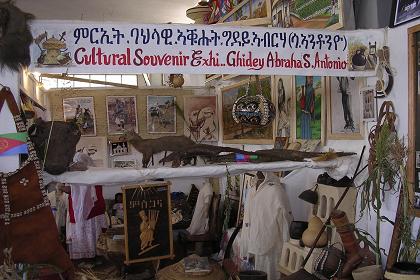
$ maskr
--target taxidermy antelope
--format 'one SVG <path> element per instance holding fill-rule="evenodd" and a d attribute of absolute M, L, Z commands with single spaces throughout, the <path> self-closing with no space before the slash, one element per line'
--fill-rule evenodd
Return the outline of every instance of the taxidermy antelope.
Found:
<path fill-rule="evenodd" d="M 133 131 L 127 131 L 126 134 L 127 141 L 139 152 L 142 153 L 143 157 L 142 162 L 143 168 L 147 168 L 151 158 L 154 165 L 153 154 L 170 151 L 184 151 L 196 144 L 191 140 L 184 136 L 166 136 L 155 139 L 145 139 L 141 138 L 138 134 Z"/>
<path fill-rule="evenodd" d="M 34 19 L 34 16 L 30 14 L 22 12 L 20 9 L 13 5 L 12 1 L 8 1 L 6 2 L 0 2 L 0 68 L 4 68 L 5 66 L 13 70 L 18 71 L 20 65 L 27 66 L 30 64 L 30 54 L 29 47 L 33 40 L 33 38 L 28 25 L 28 20 Z"/>

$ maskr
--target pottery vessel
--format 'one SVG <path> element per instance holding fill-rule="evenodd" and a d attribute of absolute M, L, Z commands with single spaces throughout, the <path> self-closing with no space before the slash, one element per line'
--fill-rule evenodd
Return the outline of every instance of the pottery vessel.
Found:
<path fill-rule="evenodd" d="M 320 218 L 316 216 L 313 216 L 309 221 L 308 227 L 305 231 L 302 236 L 302 240 L 303 244 L 307 247 L 312 247 L 316 238 L 323 226 L 323 224 Z M 323 247 L 327 245 L 327 235 L 326 231 L 324 231 L 315 246 L 317 248 Z"/>

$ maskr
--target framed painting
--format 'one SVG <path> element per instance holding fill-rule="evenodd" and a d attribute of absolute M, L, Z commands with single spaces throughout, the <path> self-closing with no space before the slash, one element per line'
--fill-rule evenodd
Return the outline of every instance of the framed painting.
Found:
<path fill-rule="evenodd" d="M 174 257 L 171 217 L 170 182 L 161 182 L 157 183 L 148 183 L 122 187 L 123 194 L 124 216 L 125 248 L 126 264 L 150 261 Z"/>
<path fill-rule="evenodd" d="M 108 135 L 118 134 L 122 134 L 126 130 L 133 130 L 138 133 L 137 113 L 136 104 L 136 96 L 106 96 L 107 113 Z"/>
<path fill-rule="evenodd" d="M 276 115 L 276 137 L 290 137 L 290 133 L 293 114 L 292 112 L 293 80 L 293 76 L 273 76 L 273 92 L 275 97 L 274 99 L 275 101 L 277 114 Z"/>
<path fill-rule="evenodd" d="M 265 0 L 250 0 L 251 6 L 251 18 L 263 18 L 267 17 L 269 13 L 268 12 L 269 4 L 268 6 L 269 1 Z"/>
<path fill-rule="evenodd" d="M 152 96 L 148 95 L 147 98 L 147 133 L 176 133 L 176 105 L 175 107 L 176 97 L 174 96 L 160 96 L 156 95 Z"/>
<path fill-rule="evenodd" d="M 219 115 L 221 120 L 222 141 L 225 143 L 234 144 L 274 144 L 274 138 L 273 133 L 274 129 L 274 122 L 270 123 L 269 125 L 257 127 L 252 127 L 239 124 L 234 121 L 232 114 L 233 103 L 240 97 L 245 95 L 247 90 L 248 80 L 245 80 L 238 83 L 221 89 L 221 105 L 219 110 L 221 111 Z M 272 87 L 271 82 L 271 77 L 260 77 L 260 82 L 262 90 L 262 94 L 268 99 L 273 100 L 271 91 Z M 254 79 L 250 84 L 248 94 L 252 96 L 257 94 L 257 85 Z"/>
<path fill-rule="evenodd" d="M 327 89 L 327 139 L 363 139 L 363 129 L 364 131 L 363 121 L 361 115 L 361 103 L 360 87 L 362 82 L 361 79 L 346 77 L 329 77 L 329 89 Z"/>
<path fill-rule="evenodd" d="M 125 155 L 129 154 L 129 145 L 127 141 L 111 141 L 109 142 L 110 156 L 118 156 Z"/>
<path fill-rule="evenodd" d="M 294 139 L 313 140 L 320 140 L 322 146 L 325 142 L 325 81 L 323 77 L 315 76 L 295 76 L 294 81 L 294 96 L 293 100 L 294 106 L 295 124 L 293 127 L 293 134 Z"/>
<path fill-rule="evenodd" d="M 94 97 L 75 97 L 73 98 L 63 98 L 63 103 L 64 121 L 75 121 L 79 127 L 82 136 L 96 136 L 96 122 L 94 106 Z"/>
<path fill-rule="evenodd" d="M 420 17 L 420 3 L 416 0 L 393 0 L 391 14 L 391 18 L 390 27 L 394 27 L 414 20 Z"/>
<path fill-rule="evenodd" d="M 186 123 L 185 130 L 185 135 L 191 139 L 197 142 L 213 142 L 218 141 L 218 131 L 217 104 L 217 96 L 184 96 L 184 119 Z"/>
<path fill-rule="evenodd" d="M 132 169 L 136 168 L 137 164 L 136 160 L 135 159 L 131 159 L 123 160 L 116 159 L 112 161 L 112 167 L 115 168 L 123 168 Z"/>
<path fill-rule="evenodd" d="M 342 28 L 344 24 L 343 15 L 343 0 L 319 1 L 295 0 L 271 0 L 271 18 L 273 26 L 276 27 L 289 28 L 287 27 L 305 28 L 328 29 L 334 29 L 334 30 Z"/>
<path fill-rule="evenodd" d="M 76 151 L 84 153 L 88 155 L 93 161 L 94 167 L 108 167 L 107 146 L 107 141 L 106 137 L 84 137 L 79 140 L 76 146 Z"/>
<path fill-rule="evenodd" d="M 362 116 L 364 121 L 373 121 L 377 118 L 376 117 L 375 109 L 376 107 L 375 88 L 371 87 L 365 87 L 360 89 L 360 93 L 362 100 Z"/>

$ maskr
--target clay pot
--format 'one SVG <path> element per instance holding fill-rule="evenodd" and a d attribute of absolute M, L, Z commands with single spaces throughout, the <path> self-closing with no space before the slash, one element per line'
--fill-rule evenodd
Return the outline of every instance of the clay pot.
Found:
<path fill-rule="evenodd" d="M 309 221 L 308 227 L 305 231 L 302 236 L 302 241 L 304 245 L 311 248 L 318 234 L 322 228 L 323 227 L 323 223 L 319 217 L 315 216 L 313 216 Z M 327 245 L 327 233 L 324 231 L 315 246 L 317 248 L 323 247 Z"/>
<path fill-rule="evenodd" d="M 336 228 L 339 234 L 345 250 L 347 257 L 350 258 L 354 255 L 358 253 L 360 250 L 354 230 L 354 226 L 350 223 L 345 212 L 338 210 L 331 212 L 332 221 Z"/>
<path fill-rule="evenodd" d="M 367 60 L 365 55 L 364 54 L 364 50 L 362 49 L 360 49 L 356 51 L 352 58 L 352 65 L 354 70 L 363 70 L 365 69 Z"/>
<path fill-rule="evenodd" d="M 354 280 L 368 280 L 366 279 L 373 280 L 378 280 L 382 279 L 383 275 L 382 267 L 379 265 L 371 265 L 373 266 L 368 266 L 356 269 L 352 272 L 352 277 L 353 275 Z"/>

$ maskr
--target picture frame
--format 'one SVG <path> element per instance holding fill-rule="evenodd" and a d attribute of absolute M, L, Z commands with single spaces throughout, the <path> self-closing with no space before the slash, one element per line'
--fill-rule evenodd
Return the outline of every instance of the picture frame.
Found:
<path fill-rule="evenodd" d="M 147 132 L 153 134 L 171 134 L 176 133 L 176 96 L 151 95 L 147 95 L 147 115 L 146 119 L 147 125 Z"/>
<path fill-rule="evenodd" d="M 307 3 L 311 1 L 294 1 L 293 6 L 290 0 L 272 0 L 271 3 L 271 15 L 270 15 L 273 27 L 287 28 L 291 27 L 302 28 L 308 28 L 329 29 L 334 30 L 341 29 L 344 25 L 344 4 L 343 0 L 335 0 L 323 3 Z M 322 16 L 318 15 L 321 13 Z M 324 10 L 325 12 L 320 12 Z"/>
<path fill-rule="evenodd" d="M 108 167 L 108 159 L 107 155 L 108 155 L 107 141 L 106 137 L 94 136 L 96 137 L 81 137 L 79 141 L 76 146 L 76 151 L 84 153 L 88 155 L 93 161 L 94 167 L 99 167 L 104 168 Z"/>
<path fill-rule="evenodd" d="M 333 140 L 341 140 L 345 139 L 354 140 L 359 140 L 363 139 L 364 131 L 364 124 L 362 118 L 362 96 L 359 92 L 363 82 L 362 79 L 347 77 L 329 77 L 327 83 L 327 138 Z"/>
<path fill-rule="evenodd" d="M 237 83 L 221 88 L 221 96 L 219 99 L 219 113 L 221 136 L 222 143 L 233 144 L 274 144 L 274 121 L 265 127 L 248 127 L 238 124 L 233 120 L 232 109 L 235 100 L 241 96 L 245 95 L 248 82 L 248 80 L 244 80 Z M 272 89 L 271 76 L 261 76 L 260 80 L 263 90 L 263 94 L 273 102 Z M 253 78 L 250 84 L 249 95 L 256 95 L 256 82 Z"/>
<path fill-rule="evenodd" d="M 239 3 L 228 13 L 219 19 L 218 24 L 241 25 L 247 25 L 254 26 L 263 25 L 267 26 L 267 25 L 271 24 L 271 7 L 270 0 L 244 0 Z M 232 22 L 232 15 L 234 20 Z M 254 8 L 254 13 L 252 12 Z"/>
<path fill-rule="evenodd" d="M 72 97 L 70 98 L 63 98 L 63 107 L 64 121 L 75 121 L 79 127 L 81 132 L 81 136 L 96 136 L 96 121 L 95 112 L 94 97 Z"/>
<path fill-rule="evenodd" d="M 125 130 L 134 130 L 137 134 L 138 132 L 137 107 L 137 101 L 136 96 L 106 96 L 107 121 L 108 135 L 123 134 Z"/>
<path fill-rule="evenodd" d="M 291 137 L 291 127 L 292 123 L 294 123 L 292 111 L 293 87 L 293 76 L 272 76 L 273 86 L 273 91 L 276 109 L 276 113 L 275 130 L 277 137 Z"/>
<path fill-rule="evenodd" d="M 277 137 L 279 136 L 275 137 L 274 149 L 287 149 L 287 148 L 289 144 L 289 137 Z"/>
<path fill-rule="evenodd" d="M 375 92 L 376 92 L 374 87 L 364 87 L 360 89 L 360 93 L 362 97 L 362 117 L 364 121 L 372 121 L 376 120 L 376 103 Z"/>
<path fill-rule="evenodd" d="M 409 1 L 397 0 L 393 0 L 392 4 L 391 13 L 391 17 L 389 26 L 391 27 L 395 27 L 409 22 L 414 20 L 420 17 L 420 6 L 416 0 Z"/>
<path fill-rule="evenodd" d="M 109 141 L 109 152 L 110 156 L 115 156 L 128 155 L 130 152 L 129 145 L 127 141 Z"/>
<path fill-rule="evenodd" d="M 291 133 L 293 142 L 297 140 L 320 140 L 320 145 L 325 145 L 325 121 L 326 111 L 325 113 L 326 93 L 325 78 L 318 76 L 294 76 L 293 85 L 294 90 L 292 102 L 292 108 L 294 116 Z M 306 92 L 307 87 L 309 93 L 313 96 L 308 99 L 303 98 L 302 92 Z M 312 89 L 306 86 L 306 83 L 309 83 L 312 78 Z"/>
<path fill-rule="evenodd" d="M 134 159 L 123 159 L 125 160 L 119 159 L 114 159 L 112 162 L 112 168 L 118 168 L 131 169 L 135 169 L 137 166 L 137 161 Z"/>
<path fill-rule="evenodd" d="M 125 256 L 125 264 L 130 264 L 170 258 L 174 258 L 173 238 L 171 216 L 170 182 L 164 181 L 163 182 L 147 183 L 122 187 L 123 196 L 124 214 Z"/>
<path fill-rule="evenodd" d="M 219 132 L 217 100 L 217 95 L 200 96 L 194 95 L 192 96 L 184 96 L 184 118 L 185 122 L 184 129 L 184 134 L 189 138 L 198 143 L 205 142 L 216 142 L 219 138 Z"/>

